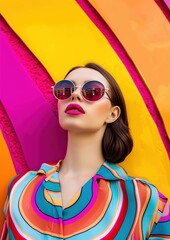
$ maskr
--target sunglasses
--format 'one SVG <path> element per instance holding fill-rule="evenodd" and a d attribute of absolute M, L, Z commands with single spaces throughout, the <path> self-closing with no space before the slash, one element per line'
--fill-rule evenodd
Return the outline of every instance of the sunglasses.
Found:
<path fill-rule="evenodd" d="M 83 84 L 83 86 L 76 86 L 73 81 L 67 80 L 62 80 L 58 82 L 52 87 L 54 96 L 59 100 L 65 100 L 71 97 L 72 93 L 78 88 L 82 89 L 81 90 L 81 94 L 86 101 L 92 102 L 97 101 L 103 97 L 105 93 L 106 93 L 109 99 L 110 100 L 112 101 L 110 97 L 107 92 L 108 91 L 110 91 L 110 89 L 105 87 L 101 82 L 95 80 L 89 81 Z"/>

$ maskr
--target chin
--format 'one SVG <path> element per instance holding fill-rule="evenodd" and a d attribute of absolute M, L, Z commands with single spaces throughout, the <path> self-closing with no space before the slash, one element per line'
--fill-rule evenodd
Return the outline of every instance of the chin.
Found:
<path fill-rule="evenodd" d="M 69 131 L 71 131 L 76 130 L 74 131 L 81 130 L 83 128 L 82 124 L 78 123 L 74 120 L 72 121 L 65 121 L 59 122 L 62 129 Z"/>

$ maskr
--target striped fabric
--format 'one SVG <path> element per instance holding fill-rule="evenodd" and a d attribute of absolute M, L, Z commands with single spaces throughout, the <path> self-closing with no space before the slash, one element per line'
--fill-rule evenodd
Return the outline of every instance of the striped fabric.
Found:
<path fill-rule="evenodd" d="M 13 180 L 9 188 L 9 200 L 5 212 L 7 222 L 8 234 L 11 239 L 34 239 L 38 240 L 45 239 L 61 239 L 78 240 L 101 239 L 114 239 L 118 240 L 133 239 L 170 239 L 170 208 L 166 198 L 161 194 L 157 190 L 154 186 L 142 180 L 129 177 L 121 167 L 112 163 L 104 162 L 98 171 L 80 190 L 73 198 L 65 209 L 62 208 L 62 202 L 58 172 L 59 172 L 60 162 L 56 165 L 43 164 L 38 172 L 32 171 L 17 177 Z"/>

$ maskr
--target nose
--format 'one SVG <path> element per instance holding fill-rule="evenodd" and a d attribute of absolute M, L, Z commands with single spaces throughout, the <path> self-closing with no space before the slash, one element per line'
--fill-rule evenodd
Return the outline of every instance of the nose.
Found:
<path fill-rule="evenodd" d="M 72 101 L 78 100 L 81 101 L 83 100 L 83 98 L 81 94 L 81 87 L 80 86 L 76 86 L 74 91 L 73 92 L 71 97 Z"/>

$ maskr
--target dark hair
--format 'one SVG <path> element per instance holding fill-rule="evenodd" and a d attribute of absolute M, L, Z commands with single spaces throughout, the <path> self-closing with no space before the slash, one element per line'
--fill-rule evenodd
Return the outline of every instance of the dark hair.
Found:
<path fill-rule="evenodd" d="M 127 115 L 127 112 L 124 98 L 119 86 L 115 80 L 109 72 L 108 72 L 103 68 L 97 64 L 95 63 L 87 63 L 86 65 L 82 66 L 73 67 L 73 68 L 69 70 L 65 77 L 72 71 L 79 68 L 90 68 L 95 70 L 102 74 L 103 76 L 108 82 L 110 84 L 111 92 L 112 105 L 115 106 L 119 106 L 121 110 L 121 113 L 118 119 L 112 123 L 107 124 L 103 138 L 102 143 L 102 149 L 105 160 L 110 161 L 108 162 L 118 163 L 123 162 L 126 157 L 132 150 L 133 146 L 133 141 L 130 133 Z"/>

